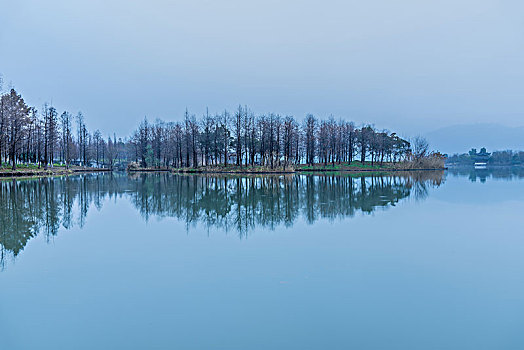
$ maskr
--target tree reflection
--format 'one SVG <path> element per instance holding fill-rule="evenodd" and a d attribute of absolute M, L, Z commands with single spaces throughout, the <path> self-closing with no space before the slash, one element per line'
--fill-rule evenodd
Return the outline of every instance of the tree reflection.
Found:
<path fill-rule="evenodd" d="M 240 237 L 245 237 L 249 231 L 257 227 L 272 229 L 279 225 L 291 226 L 301 216 L 310 224 L 321 218 L 333 219 L 351 217 L 358 213 L 371 213 L 377 209 L 396 205 L 400 200 L 412 196 L 418 199 L 426 198 L 429 187 L 439 186 L 443 180 L 443 172 L 422 172 L 417 173 L 399 173 L 393 176 L 293 175 L 279 176 L 195 176 L 173 175 L 165 173 L 128 175 L 122 174 L 95 174 L 56 178 L 0 182 L 0 234 L 1 262 L 3 266 L 6 256 L 16 257 L 24 248 L 29 240 L 39 234 L 44 235 L 48 240 L 57 235 L 60 228 L 70 229 L 77 225 L 81 227 L 85 224 L 88 211 L 91 205 L 100 210 L 105 200 L 127 197 L 145 220 L 154 217 L 172 217 L 184 221 L 188 227 L 199 223 L 211 228 L 237 231 Z"/>
<path fill-rule="evenodd" d="M 485 183 L 488 179 L 492 179 L 503 180 L 509 181 L 517 179 L 524 179 L 524 167 L 516 166 L 510 166 L 506 167 L 502 166 L 500 167 L 474 168 L 475 167 L 455 167 L 449 169 L 449 174 L 456 177 L 460 177 L 467 176 L 471 182 L 478 182 Z"/>

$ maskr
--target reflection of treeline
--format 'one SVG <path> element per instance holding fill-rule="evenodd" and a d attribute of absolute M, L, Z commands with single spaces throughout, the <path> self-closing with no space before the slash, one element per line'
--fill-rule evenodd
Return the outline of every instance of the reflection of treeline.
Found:
<path fill-rule="evenodd" d="M 67 229 L 71 228 L 76 224 L 81 227 L 85 224 L 85 219 L 89 206 L 94 204 L 97 208 L 101 208 L 103 197 L 114 194 L 119 187 L 107 184 L 113 177 L 95 176 L 94 175 L 58 178 L 43 178 L 35 180 L 0 182 L 0 236 L 1 262 L 4 262 L 5 253 L 8 252 L 15 256 L 19 254 L 30 239 L 38 234 L 45 234 L 48 239 L 56 235 L 61 226 Z"/>
<path fill-rule="evenodd" d="M 92 204 L 101 209 L 104 198 L 126 195 L 145 219 L 152 217 L 173 217 L 184 221 L 189 225 L 201 223 L 207 226 L 236 231 L 242 236 L 257 226 L 271 229 L 280 224 L 290 226 L 301 216 L 310 224 L 321 218 L 333 219 L 353 216 L 357 212 L 372 213 L 376 208 L 394 205 L 400 200 L 413 194 L 418 197 L 426 195 L 428 186 L 439 186 L 442 180 L 442 173 L 425 172 L 406 175 L 357 177 L 324 175 L 320 176 L 303 175 L 234 177 L 222 176 L 182 176 L 165 173 L 139 174 L 132 177 L 125 175 L 88 175 L 59 178 L 45 178 L 36 180 L 0 182 L 0 242 L 3 260 L 6 252 L 17 256 L 30 239 L 38 234 L 45 234 L 48 239 L 56 234 L 61 226 L 68 229 L 75 225 L 84 226 L 87 210 Z"/>
<path fill-rule="evenodd" d="M 301 215 L 310 223 L 320 218 L 352 217 L 356 212 L 372 213 L 376 208 L 392 205 L 413 193 L 420 197 L 427 194 L 427 185 L 439 185 L 442 180 L 442 173 L 424 172 L 426 173 L 413 173 L 408 176 L 374 176 L 362 177 L 340 176 L 255 176 L 251 177 L 205 176 L 173 176 L 166 174 L 140 175 L 135 178 L 137 187 L 132 196 L 133 203 L 145 218 L 151 215 L 173 217 L 185 220 L 188 224 L 200 222 L 210 227 L 219 227 L 235 229 L 243 233 L 257 226 L 272 228 L 280 224 L 290 225 Z"/>
<path fill-rule="evenodd" d="M 481 169 L 476 169 L 472 167 L 453 167 L 449 169 L 449 173 L 454 176 L 468 176 L 470 180 L 474 182 L 478 180 L 481 182 L 485 182 L 488 178 L 505 180 L 522 179 L 524 178 L 524 168 L 520 167 L 493 167 Z"/>

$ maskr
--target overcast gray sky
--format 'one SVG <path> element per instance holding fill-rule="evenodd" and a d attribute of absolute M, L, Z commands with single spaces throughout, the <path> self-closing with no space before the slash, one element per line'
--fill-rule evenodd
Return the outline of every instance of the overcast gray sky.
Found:
<path fill-rule="evenodd" d="M 495 122 L 513 126 L 524 126 L 524 3 L 520 1 L 454 0 L 425 1 L 385 0 L 351 1 L 266 0 L 184 1 L 150 0 L 91 0 L 87 1 L 55 0 L 0 0 L 0 73 L 21 92 L 29 104 L 39 107 L 46 101 L 51 101 L 60 110 L 83 111 L 91 128 L 126 136 L 146 114 L 151 119 L 180 120 L 186 107 L 193 113 L 202 114 L 207 105 L 213 113 L 245 103 L 256 113 L 276 112 L 301 118 L 308 112 L 321 117 L 334 115 L 413 135 L 446 125 L 479 122 Z"/>

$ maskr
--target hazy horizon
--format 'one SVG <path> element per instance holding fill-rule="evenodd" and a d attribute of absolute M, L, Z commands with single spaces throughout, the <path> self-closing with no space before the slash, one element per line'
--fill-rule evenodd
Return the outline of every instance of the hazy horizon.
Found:
<path fill-rule="evenodd" d="M 128 135 L 146 115 L 148 119 L 181 120 L 186 106 L 192 114 L 201 115 L 208 106 L 211 113 L 235 109 L 238 104 L 246 105 L 257 114 L 272 112 L 294 116 L 301 120 L 308 112 L 320 117 L 335 116 L 413 136 L 456 124 L 494 123 L 510 126 L 524 126 L 524 107 L 520 100 L 523 93 L 524 49 L 521 45 L 524 27 L 519 15 L 524 6 L 514 1 L 444 1 L 434 4 L 405 1 L 393 3 L 382 1 L 366 2 L 329 1 L 321 3 L 306 1 L 256 1 L 247 3 L 240 1 L 195 1 L 188 3 L 155 0 L 149 2 L 108 0 L 79 3 L 52 1 L 21 0 L 2 4 L 0 16 L 0 72 L 5 78 L 4 90 L 12 82 L 28 103 L 40 109 L 44 102 L 51 102 L 59 111 L 84 112 L 89 129 L 99 129 L 105 134 Z"/>

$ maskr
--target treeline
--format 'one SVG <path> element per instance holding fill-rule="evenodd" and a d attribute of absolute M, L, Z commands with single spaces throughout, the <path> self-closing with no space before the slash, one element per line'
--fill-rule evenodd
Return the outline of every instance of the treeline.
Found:
<path fill-rule="evenodd" d="M 220 114 L 211 115 L 207 113 L 198 119 L 186 111 L 183 122 L 166 122 L 159 120 L 151 124 L 145 118 L 129 141 L 134 152 L 133 157 L 137 167 L 173 167 L 177 168 L 224 165 L 249 166 L 261 165 L 269 168 L 282 167 L 299 164 L 331 164 L 350 163 L 354 161 L 369 162 L 373 165 L 387 162 L 418 161 L 429 156 L 440 158 L 439 154 L 429 152 L 429 146 L 423 138 L 417 138 L 412 144 L 395 133 L 380 131 L 368 124 L 359 128 L 351 122 L 330 118 L 326 120 L 320 120 L 311 115 L 307 115 L 304 122 L 300 123 L 292 116 L 282 116 L 277 114 L 255 115 L 246 107 L 239 106 L 237 111 L 232 114 L 226 111 Z"/>
<path fill-rule="evenodd" d="M 159 120 L 151 123 L 145 118 L 131 137 L 123 140 L 115 135 L 104 138 L 99 131 L 89 132 L 81 111 L 74 115 L 67 111 L 60 113 L 51 104 L 45 104 L 39 109 L 28 106 L 20 94 L 12 89 L 0 96 L 0 166 L 9 163 L 14 171 L 19 164 L 30 165 L 47 168 L 58 164 L 67 167 L 71 165 L 105 167 L 110 168 L 130 162 L 132 166 L 141 168 L 164 167 L 184 168 L 206 166 L 253 166 L 258 165 L 270 168 L 284 168 L 299 164 L 350 164 L 355 161 L 377 164 L 405 162 L 416 164 L 424 159 L 442 160 L 440 153 L 430 153 L 428 143 L 423 138 L 417 138 L 411 143 L 396 134 L 367 125 L 356 127 L 354 123 L 332 117 L 326 120 L 320 120 L 309 114 L 302 123 L 291 116 L 283 116 L 276 114 L 256 115 L 240 105 L 235 113 L 206 114 L 199 118 L 186 111 L 182 122 L 166 122 Z"/>
<path fill-rule="evenodd" d="M 75 116 L 67 111 L 60 113 L 51 105 L 45 103 L 39 111 L 37 108 L 28 106 L 22 96 L 13 89 L 0 95 L 0 167 L 8 162 L 14 171 L 19 164 L 29 164 L 45 168 L 59 164 L 68 167 L 72 165 L 106 167 L 112 168 L 115 162 L 127 159 L 126 144 L 121 138 L 117 140 L 115 134 L 104 139 L 98 129 L 92 133 L 88 132 L 82 113 L 78 112 Z"/>
<path fill-rule="evenodd" d="M 524 151 L 503 150 L 505 151 L 495 151 L 489 154 L 484 161 L 489 165 L 500 166 L 520 166 L 524 165 Z M 456 165 L 471 166 L 475 164 L 478 159 L 471 155 L 471 150 L 469 153 L 459 154 L 455 154 L 449 157 L 446 162 L 450 165 Z"/>

